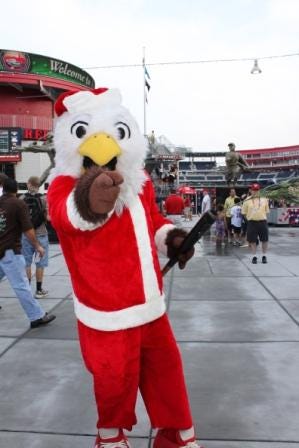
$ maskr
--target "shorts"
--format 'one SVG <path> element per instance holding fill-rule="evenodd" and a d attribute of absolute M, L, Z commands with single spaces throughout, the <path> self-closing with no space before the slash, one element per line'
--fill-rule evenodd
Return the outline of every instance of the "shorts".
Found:
<path fill-rule="evenodd" d="M 258 237 L 261 242 L 267 242 L 268 240 L 268 225 L 266 220 L 261 220 L 263 221 L 248 221 L 247 230 L 247 241 L 250 243 L 256 243 Z"/>
<path fill-rule="evenodd" d="M 34 247 L 26 236 L 22 235 L 22 253 L 25 259 L 26 265 L 26 267 L 30 267 L 33 261 L 33 259 L 35 252 L 36 252 Z M 37 239 L 42 247 L 44 248 L 45 252 L 44 256 L 39 261 L 35 263 L 37 268 L 44 268 L 48 266 L 48 256 L 49 244 L 48 235 L 36 235 Z"/>
<path fill-rule="evenodd" d="M 232 230 L 231 217 L 226 217 L 226 224 L 228 232 L 231 233 Z"/>
<path fill-rule="evenodd" d="M 234 233 L 238 235 L 241 233 L 241 227 L 236 227 L 238 226 L 231 225 L 231 227 Z"/>

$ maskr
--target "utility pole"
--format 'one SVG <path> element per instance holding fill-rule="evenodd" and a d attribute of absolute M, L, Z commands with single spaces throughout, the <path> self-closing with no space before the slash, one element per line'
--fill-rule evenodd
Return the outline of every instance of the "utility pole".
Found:
<path fill-rule="evenodd" d="M 145 73 L 145 47 L 143 47 L 143 56 L 142 60 L 143 80 L 143 98 L 144 118 L 144 135 L 146 138 L 147 133 L 146 126 L 146 100 L 147 102 L 146 92 Z"/>

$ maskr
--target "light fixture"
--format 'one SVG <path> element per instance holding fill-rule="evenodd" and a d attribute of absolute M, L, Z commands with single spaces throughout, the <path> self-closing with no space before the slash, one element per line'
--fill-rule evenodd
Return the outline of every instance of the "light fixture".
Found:
<path fill-rule="evenodd" d="M 259 74 L 263 71 L 259 68 L 258 61 L 256 58 L 254 61 L 253 69 L 252 67 L 251 74 Z"/>

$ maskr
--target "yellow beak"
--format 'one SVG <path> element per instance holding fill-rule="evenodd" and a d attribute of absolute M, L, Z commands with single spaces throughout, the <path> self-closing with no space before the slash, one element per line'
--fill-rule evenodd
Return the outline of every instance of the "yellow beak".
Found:
<path fill-rule="evenodd" d="M 109 134 L 104 133 L 94 134 L 92 135 L 80 145 L 79 150 L 80 155 L 89 157 L 96 164 L 100 166 L 104 166 L 111 160 L 115 157 L 121 155 L 121 150 L 118 144 L 113 137 L 112 138 Z"/>

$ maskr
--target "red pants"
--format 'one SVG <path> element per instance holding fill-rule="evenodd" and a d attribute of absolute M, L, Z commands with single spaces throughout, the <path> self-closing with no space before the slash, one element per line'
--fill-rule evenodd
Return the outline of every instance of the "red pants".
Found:
<path fill-rule="evenodd" d="M 165 315 L 155 321 L 139 327 L 123 330 L 107 332 L 94 330 L 78 323 L 81 348 L 85 364 L 94 377 L 94 388 L 99 417 L 97 426 L 104 428 L 124 428 L 130 431 L 136 422 L 135 408 L 138 389 L 139 387 L 153 428 L 163 428 L 186 429 L 192 426 L 192 422 L 184 378 L 180 354 L 167 317 Z"/>

